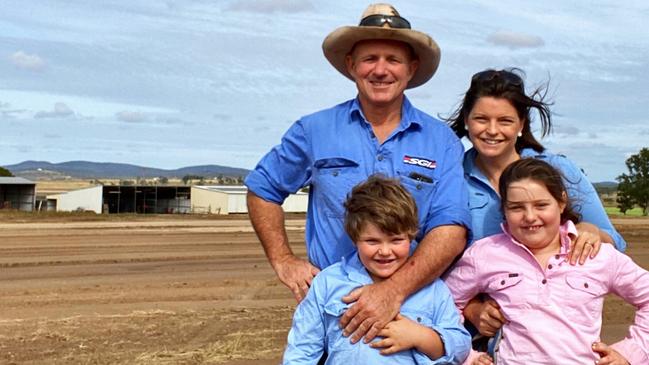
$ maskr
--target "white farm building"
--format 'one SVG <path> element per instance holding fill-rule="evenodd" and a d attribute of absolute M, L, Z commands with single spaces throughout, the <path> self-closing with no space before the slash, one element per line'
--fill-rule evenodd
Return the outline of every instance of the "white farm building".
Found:
<path fill-rule="evenodd" d="M 47 196 L 47 210 L 66 211 L 93 211 L 97 213 L 152 213 L 156 214 L 175 213 L 220 214 L 225 215 L 233 213 L 247 213 L 246 196 L 248 189 L 244 186 L 221 185 L 213 186 L 98 186 Z M 308 193 L 299 192 L 288 197 L 283 205 L 285 212 L 306 212 L 308 201 Z"/>
<path fill-rule="evenodd" d="M 103 186 L 99 185 L 97 186 L 81 189 L 58 194 L 47 195 L 47 207 L 54 207 L 54 210 L 67 212 L 76 211 L 93 211 L 101 215 L 102 211 L 103 201 L 102 197 L 103 193 Z"/>
<path fill-rule="evenodd" d="M 216 186 L 193 186 L 191 192 L 191 197 L 192 211 L 198 213 L 220 214 L 241 213 L 247 213 L 247 206 L 246 202 L 247 186 L 218 185 Z M 302 192 L 289 195 L 282 206 L 285 212 L 306 212 L 308 203 L 308 193 Z"/>

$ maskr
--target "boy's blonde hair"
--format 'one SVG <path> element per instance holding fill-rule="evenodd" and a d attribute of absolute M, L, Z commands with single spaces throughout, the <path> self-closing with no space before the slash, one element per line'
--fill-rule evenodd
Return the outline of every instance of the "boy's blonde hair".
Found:
<path fill-rule="evenodd" d="M 366 181 L 359 184 L 353 188 L 344 204 L 346 210 L 345 219 L 345 229 L 352 241 L 357 242 L 361 232 L 367 223 L 372 223 L 384 232 L 391 234 L 401 234 L 406 233 L 411 240 L 415 237 L 418 229 L 418 219 L 416 203 L 409 192 L 402 186 L 398 180 L 385 177 L 381 175 L 372 175 Z"/>

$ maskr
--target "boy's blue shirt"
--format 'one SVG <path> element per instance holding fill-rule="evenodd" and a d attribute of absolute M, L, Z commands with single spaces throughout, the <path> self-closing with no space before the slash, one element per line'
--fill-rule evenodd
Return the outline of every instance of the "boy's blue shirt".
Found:
<path fill-rule="evenodd" d="M 422 353 L 413 349 L 386 356 L 362 341 L 352 345 L 348 337 L 344 337 L 338 321 L 349 305 L 342 302 L 341 298 L 357 287 L 374 283 L 357 256 L 353 254 L 348 258 L 327 268 L 316 276 L 306 297 L 296 308 L 286 350 L 284 354 L 283 364 L 316 364 L 324 352 L 328 352 L 327 364 L 460 364 L 468 354 L 470 347 L 470 336 L 460 322 L 460 317 L 449 291 L 444 282 L 438 279 L 410 296 L 401 306 L 401 314 L 409 318 L 435 330 L 440 336 L 445 348 L 445 355 L 438 359 L 432 360 Z"/>

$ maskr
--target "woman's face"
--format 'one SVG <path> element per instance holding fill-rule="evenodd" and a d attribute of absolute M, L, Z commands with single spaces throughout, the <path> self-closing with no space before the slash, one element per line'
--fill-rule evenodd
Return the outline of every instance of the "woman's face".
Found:
<path fill-rule="evenodd" d="M 520 119 L 516 110 L 513 106 L 507 99 L 486 96 L 478 99 L 469 114 L 465 122 L 468 129 L 468 135 L 474 147 L 482 157 L 489 158 L 509 158 L 515 154 L 515 144 L 518 137 L 518 133 L 523 131 L 524 121 Z"/>

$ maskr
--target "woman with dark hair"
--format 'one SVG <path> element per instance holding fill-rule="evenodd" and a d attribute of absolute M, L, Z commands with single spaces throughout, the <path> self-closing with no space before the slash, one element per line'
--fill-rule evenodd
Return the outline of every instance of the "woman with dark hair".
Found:
<path fill-rule="evenodd" d="M 465 153 L 463 164 L 470 196 L 473 240 L 499 233 L 504 219 L 501 209 L 501 199 L 498 193 L 499 180 L 502 173 L 509 164 L 522 158 L 531 157 L 546 161 L 562 173 L 569 198 L 575 202 L 575 209 L 582 217 L 582 221 L 577 225 L 578 235 L 571 244 L 569 257 L 571 264 L 583 264 L 589 256 L 593 258 L 599 251 L 601 242 L 612 242 L 619 251 L 624 251 L 626 243 L 610 222 L 595 190 L 582 171 L 564 156 L 549 153 L 531 132 L 531 112 L 536 110 L 540 119 L 541 137 L 548 135 L 552 127 L 549 104 L 545 99 L 547 92 L 547 84 L 538 88 L 529 94 L 526 93 L 521 69 L 497 70 L 489 69 L 475 74 L 461 104 L 447 120 L 459 138 L 466 136 L 474 146 Z M 505 320 L 495 306 L 480 306 L 475 303 L 465 309 L 465 316 L 476 325 L 482 334 L 493 335 Z"/>

